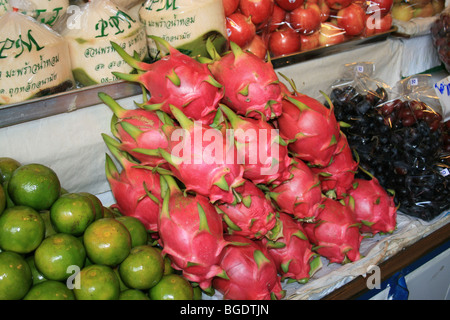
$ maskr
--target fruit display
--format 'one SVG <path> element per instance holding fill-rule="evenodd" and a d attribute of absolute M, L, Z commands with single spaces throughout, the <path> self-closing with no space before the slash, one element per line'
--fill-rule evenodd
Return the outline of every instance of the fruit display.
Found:
<path fill-rule="evenodd" d="M 151 237 L 162 249 L 162 254 L 170 259 L 172 267 L 207 295 L 219 293 L 225 299 L 281 299 L 285 297 L 284 280 L 306 283 L 322 266 L 322 258 L 338 264 L 361 260 L 360 247 L 364 235 L 389 234 L 396 230 L 396 209 L 392 195 L 383 189 L 375 178 L 356 187 L 357 160 L 351 155 L 350 146 L 335 116 L 333 108 L 297 91 L 294 83 L 290 81 L 291 88 L 281 82 L 270 63 L 232 42 L 230 51 L 220 55 L 211 41 L 207 41 L 208 55 L 197 59 L 181 54 L 163 38 L 152 38 L 170 54 L 152 63 L 142 62 L 115 45 L 117 52 L 138 71 L 132 74 L 115 74 L 120 78 L 142 84 L 144 101 L 133 108 L 122 106 L 105 93 L 99 93 L 99 97 L 112 111 L 111 134 L 102 133 L 104 141 L 112 155 L 106 154 L 105 172 L 116 202 L 112 207 L 124 215 L 138 218 L 146 227 Z M 373 202 L 373 215 L 361 209 L 366 201 Z M 353 187 L 354 195 L 348 195 Z"/>
<path fill-rule="evenodd" d="M 431 33 L 433 44 L 437 51 L 439 59 L 442 61 L 446 69 L 450 72 L 450 9 L 448 8 L 441 13 L 436 21 L 432 24 L 431 29 Z"/>
<path fill-rule="evenodd" d="M 403 0 L 399 1 L 394 1 L 392 8 L 392 15 L 393 19 L 404 22 L 409 21 L 415 18 L 424 18 L 433 16 L 440 13 L 444 10 L 445 6 L 445 0 Z"/>
<path fill-rule="evenodd" d="M 379 181 L 382 187 L 395 193 L 395 204 L 406 214 L 420 218 L 427 221 L 431 220 L 450 207 L 449 199 L 450 191 L 450 185 L 447 172 L 450 165 L 449 156 L 450 152 L 449 129 L 449 121 L 443 122 L 441 115 L 421 101 L 388 97 L 387 91 L 380 87 L 375 91 L 363 93 L 350 86 L 333 89 L 330 96 L 334 106 L 337 119 L 347 124 L 340 129 L 346 134 L 348 142 L 358 156 L 360 166 Z"/>
<path fill-rule="evenodd" d="M 166 300 L 199 298 L 192 283 L 171 267 L 169 259 L 161 254 L 161 249 L 149 235 L 147 227 L 137 218 L 123 215 L 118 211 L 104 206 L 97 196 L 86 192 L 71 193 L 62 188 L 58 176 L 50 167 L 38 163 L 21 164 L 17 160 L 7 157 L 0 157 L 0 266 L 0 300 Z"/>
<path fill-rule="evenodd" d="M 281 56 L 332 45 L 357 37 L 366 37 L 389 31 L 392 25 L 391 9 L 393 4 L 392 0 L 355 1 L 351 0 L 300 0 L 296 1 L 280 0 L 261 0 L 257 1 L 243 0 L 225 0 L 224 4 L 229 40 L 234 42 L 264 58 L 268 49 L 272 57 Z"/>

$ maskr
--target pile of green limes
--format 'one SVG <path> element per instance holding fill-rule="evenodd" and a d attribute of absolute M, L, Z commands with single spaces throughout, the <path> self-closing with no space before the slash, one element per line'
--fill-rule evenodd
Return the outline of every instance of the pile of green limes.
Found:
<path fill-rule="evenodd" d="M 85 192 L 70 193 L 63 189 L 55 172 L 45 165 L 33 163 L 23 165 L 14 159 L 0 156 L 0 300 L 162 300 L 201 299 L 201 291 L 171 267 L 169 259 L 162 257 L 161 250 L 154 242 L 141 221 L 136 218 L 122 215 L 116 210 L 103 206 L 101 202 L 95 195 Z"/>

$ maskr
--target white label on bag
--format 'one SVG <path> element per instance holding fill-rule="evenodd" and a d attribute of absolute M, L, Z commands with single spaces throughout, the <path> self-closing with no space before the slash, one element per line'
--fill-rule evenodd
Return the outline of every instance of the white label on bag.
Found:
<path fill-rule="evenodd" d="M 442 110 L 444 121 L 446 121 L 450 119 L 450 76 L 448 76 L 434 85 L 435 92 L 439 99 L 442 107 Z"/>

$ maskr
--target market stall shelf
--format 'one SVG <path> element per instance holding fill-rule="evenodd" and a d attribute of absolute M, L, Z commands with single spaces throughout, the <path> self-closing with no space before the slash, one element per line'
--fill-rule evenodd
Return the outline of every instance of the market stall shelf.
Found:
<path fill-rule="evenodd" d="M 346 52 L 364 45 L 379 42 L 386 40 L 389 36 L 397 31 L 397 29 L 394 25 L 388 32 L 385 32 L 366 37 L 354 37 L 344 42 L 328 46 L 320 47 L 313 49 L 292 54 L 271 58 L 272 63 L 274 68 L 278 68 L 310 60 L 324 57 L 332 55 L 337 53 Z"/>
<path fill-rule="evenodd" d="M 69 112 L 101 103 L 98 97 L 98 92 L 104 92 L 110 95 L 116 99 L 125 98 L 141 93 L 143 91 L 138 84 L 122 81 L 117 81 L 106 84 L 96 85 L 81 88 L 70 91 L 21 102 L 0 106 L 0 128 L 14 125 L 51 116 L 65 112 Z"/>

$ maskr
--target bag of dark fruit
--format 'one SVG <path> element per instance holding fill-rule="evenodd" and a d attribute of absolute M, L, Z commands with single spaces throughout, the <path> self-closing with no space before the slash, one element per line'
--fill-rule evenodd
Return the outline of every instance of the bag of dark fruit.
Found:
<path fill-rule="evenodd" d="M 365 73 L 346 82 L 341 80 L 331 88 L 330 97 L 337 120 L 341 122 L 341 129 L 347 137 L 349 143 L 359 161 L 359 165 L 376 177 L 384 188 L 395 192 L 394 200 L 402 213 L 428 221 L 432 220 L 450 208 L 450 121 L 443 122 L 439 101 L 433 90 L 429 75 L 417 75 L 402 80 L 392 89 Z M 359 169 L 356 177 L 367 179 L 367 174 Z"/>

